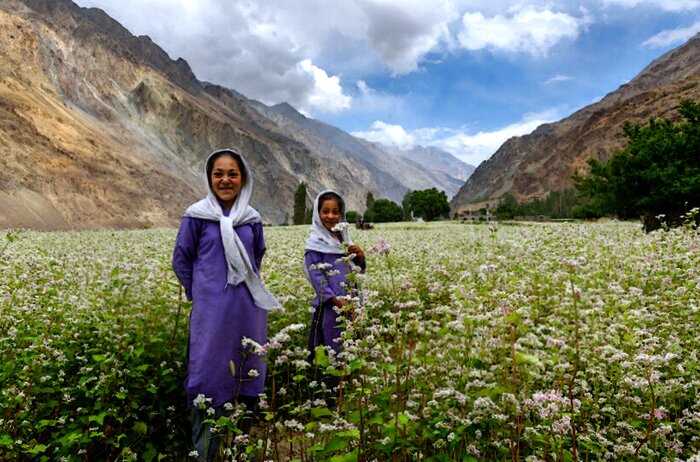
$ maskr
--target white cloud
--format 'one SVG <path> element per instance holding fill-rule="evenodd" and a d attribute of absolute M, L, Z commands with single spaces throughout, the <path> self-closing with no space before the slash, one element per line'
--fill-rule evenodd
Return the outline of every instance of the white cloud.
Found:
<path fill-rule="evenodd" d="M 650 48 L 661 48 L 676 44 L 683 43 L 695 35 L 700 32 L 700 20 L 689 27 L 665 30 L 651 37 L 644 42 L 643 45 Z"/>
<path fill-rule="evenodd" d="M 351 107 L 352 98 L 344 94 L 340 83 L 340 79 L 336 76 L 330 76 L 322 69 L 314 65 L 311 60 L 306 59 L 297 64 L 299 68 L 313 77 L 314 84 L 313 88 L 307 95 L 307 104 L 301 104 L 302 109 L 306 109 L 312 112 L 326 112 L 335 113 Z"/>
<path fill-rule="evenodd" d="M 463 48 L 470 50 L 488 49 L 526 53 L 534 55 L 546 55 L 551 48 L 561 41 L 567 39 L 576 39 L 588 21 L 587 17 L 578 18 L 562 12 L 555 12 L 548 9 L 538 9 L 529 6 L 521 8 L 512 8 L 508 15 L 497 15 L 490 17 L 486 17 L 480 12 L 466 12 L 462 18 L 462 29 L 458 35 L 459 42 Z"/>
<path fill-rule="evenodd" d="M 602 0 L 603 6 L 617 6 L 625 8 L 632 8 L 644 6 L 646 7 L 657 8 L 667 11 L 686 11 L 700 8 L 700 0 Z"/>
<path fill-rule="evenodd" d="M 527 114 L 519 121 L 493 131 L 482 131 L 470 134 L 464 129 L 455 129 L 438 127 L 417 129 L 409 132 L 399 125 L 388 124 L 382 121 L 375 121 L 368 131 L 360 131 L 351 133 L 358 137 L 403 149 L 408 149 L 417 145 L 438 147 L 473 165 L 477 165 L 491 156 L 504 142 L 513 137 L 529 134 L 542 124 L 552 122 L 561 118 L 560 112 L 554 108 L 543 112 Z"/>
<path fill-rule="evenodd" d="M 368 131 L 363 131 L 353 132 L 352 135 L 366 140 L 404 149 L 409 149 L 415 145 L 415 137 L 406 131 L 402 126 L 389 124 L 382 121 L 375 121 Z"/>
<path fill-rule="evenodd" d="M 359 4 L 367 16 L 367 38 L 371 48 L 377 52 L 393 74 L 397 75 L 409 73 L 417 69 L 420 62 L 426 54 L 436 49 L 443 43 L 450 43 L 448 24 L 459 17 L 450 0 L 427 1 L 421 0 L 360 0 Z"/>
<path fill-rule="evenodd" d="M 565 75 L 559 74 L 557 74 L 552 77 L 548 79 L 543 83 L 546 85 L 551 85 L 551 84 L 563 82 L 573 80 L 573 77 Z"/>

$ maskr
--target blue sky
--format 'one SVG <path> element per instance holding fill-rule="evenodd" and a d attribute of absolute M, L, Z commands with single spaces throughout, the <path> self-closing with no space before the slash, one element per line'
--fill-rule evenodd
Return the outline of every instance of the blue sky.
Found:
<path fill-rule="evenodd" d="M 263 2 L 216 0 L 77 0 L 78 5 L 100 7 L 137 35 L 148 35 L 172 56 L 187 59 L 198 78 L 218 83 L 271 105 L 285 100 L 308 115 L 365 138 L 405 148 L 418 144 L 438 146 L 475 165 L 489 157 L 508 137 L 529 133 L 541 123 L 556 121 L 597 100 L 629 80 L 654 59 L 700 32 L 700 0 L 591 0 L 586 2 L 519 0 L 349 0 L 333 2 L 322 0 L 270 0 Z"/>

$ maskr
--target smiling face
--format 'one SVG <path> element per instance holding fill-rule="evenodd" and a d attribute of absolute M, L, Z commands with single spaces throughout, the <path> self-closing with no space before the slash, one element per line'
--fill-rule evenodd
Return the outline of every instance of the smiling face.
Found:
<path fill-rule="evenodd" d="M 245 178 L 239 163 L 233 156 L 224 154 L 215 159 L 212 165 L 210 177 L 210 181 L 213 192 L 222 205 L 227 208 L 231 208 L 245 183 Z"/>
<path fill-rule="evenodd" d="M 322 223 L 326 229 L 330 230 L 339 223 L 342 217 L 342 212 L 341 207 L 336 198 L 329 198 L 322 201 L 320 205 L 319 214 Z"/>

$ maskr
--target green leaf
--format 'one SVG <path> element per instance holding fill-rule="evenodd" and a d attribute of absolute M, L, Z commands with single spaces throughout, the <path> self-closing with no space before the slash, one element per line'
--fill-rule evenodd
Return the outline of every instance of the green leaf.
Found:
<path fill-rule="evenodd" d="M 398 416 L 398 420 L 401 425 L 406 426 L 410 421 L 410 419 L 403 413 L 399 413 Z"/>
<path fill-rule="evenodd" d="M 69 433 L 61 438 L 60 437 L 60 442 L 63 447 L 70 447 L 72 446 L 79 441 L 82 437 L 82 433 L 78 431 L 74 431 L 74 432 Z"/>
<path fill-rule="evenodd" d="M 536 356 L 522 353 L 518 351 L 515 355 L 516 363 L 521 364 L 528 364 L 539 368 L 543 367 L 542 362 Z"/>
<path fill-rule="evenodd" d="M 93 360 L 99 363 L 99 362 L 103 362 L 107 359 L 106 355 L 102 354 L 93 354 L 92 357 Z"/>
<path fill-rule="evenodd" d="M 145 462 L 150 462 L 154 460 L 157 456 L 158 455 L 156 450 L 154 446 L 150 443 L 148 443 L 147 446 L 146 450 L 143 454 L 143 459 L 144 457 Z"/>
<path fill-rule="evenodd" d="M 355 359 L 349 363 L 349 368 L 351 372 L 353 372 L 360 369 L 364 366 L 365 362 L 362 358 L 357 358 Z"/>
<path fill-rule="evenodd" d="M 133 430 L 140 434 L 145 435 L 147 432 L 148 427 L 147 427 L 146 423 L 140 421 L 136 421 L 133 426 Z"/>
<path fill-rule="evenodd" d="M 326 350 L 324 346 L 318 346 L 315 348 L 314 363 L 315 365 L 320 367 L 325 368 L 329 366 L 329 361 Z"/>
<path fill-rule="evenodd" d="M 344 438 L 353 439 L 358 439 L 360 438 L 360 434 L 358 429 L 350 429 L 352 430 L 347 430 L 339 432 L 336 433 L 336 436 Z"/>
<path fill-rule="evenodd" d="M 55 424 L 55 420 L 42 419 L 37 423 L 36 428 L 38 430 L 42 430 L 47 427 L 56 425 Z"/>
<path fill-rule="evenodd" d="M 324 407 L 317 407 L 311 409 L 311 413 L 314 418 L 316 418 L 328 416 L 333 416 L 332 412 L 328 409 Z"/>
<path fill-rule="evenodd" d="M 104 421 L 104 417 L 105 418 L 107 414 L 106 412 L 102 412 L 102 413 L 95 415 L 93 415 L 89 416 L 88 421 L 98 423 L 99 425 L 103 425 Z"/>
<path fill-rule="evenodd" d="M 344 449 L 348 446 L 349 442 L 347 439 L 338 436 L 334 436 L 324 447 L 325 452 L 332 452 Z"/>
<path fill-rule="evenodd" d="M 14 440 L 11 436 L 7 434 L 2 434 L 4 435 L 0 435 L 0 446 L 10 447 L 14 445 Z"/>
<path fill-rule="evenodd" d="M 332 462 L 357 462 L 358 456 L 358 451 L 357 449 L 353 450 L 353 451 L 343 455 L 338 455 L 334 456 L 329 460 Z"/>
<path fill-rule="evenodd" d="M 27 452 L 32 455 L 35 456 L 44 452 L 45 452 L 48 447 L 46 445 L 42 444 L 37 444 L 30 449 L 25 452 Z"/>

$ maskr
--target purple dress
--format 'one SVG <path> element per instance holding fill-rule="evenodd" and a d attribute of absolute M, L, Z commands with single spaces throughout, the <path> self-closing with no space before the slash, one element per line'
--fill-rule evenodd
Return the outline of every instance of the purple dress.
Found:
<path fill-rule="evenodd" d="M 313 250 L 306 250 L 304 260 L 309 276 L 310 281 L 316 293 L 313 303 L 314 311 L 309 341 L 309 348 L 312 353 L 317 346 L 324 345 L 329 346 L 338 354 L 342 349 L 342 345 L 336 341 L 340 336 L 342 331 L 336 319 L 337 314 L 331 300 L 335 297 L 347 295 L 346 278 L 351 271 L 350 266 L 341 259 L 346 255 L 325 253 Z M 333 267 L 325 270 L 311 269 L 310 265 L 317 265 L 321 262 L 331 265 Z M 354 261 L 364 271 L 365 269 L 365 260 Z"/>
<path fill-rule="evenodd" d="M 187 298 L 193 302 L 190 318 L 190 330 L 187 372 L 185 387 L 189 405 L 199 393 L 212 399 L 212 406 L 219 406 L 227 402 L 233 402 L 239 395 L 255 396 L 263 392 L 266 372 L 266 365 L 262 357 L 244 351 L 241 341 L 244 336 L 250 338 L 262 345 L 267 342 L 267 311 L 255 306 L 251 293 L 244 282 L 235 286 L 227 285 L 227 265 L 218 222 L 186 217 L 181 222 L 173 256 L 173 269 L 185 289 Z M 239 225 L 234 228 L 245 247 L 254 270 L 258 273 L 265 248 L 262 225 L 258 223 Z M 230 361 L 235 362 L 235 377 L 231 372 Z"/>

